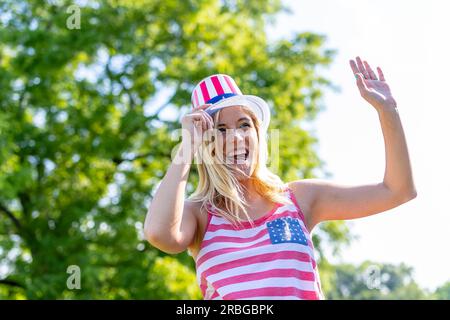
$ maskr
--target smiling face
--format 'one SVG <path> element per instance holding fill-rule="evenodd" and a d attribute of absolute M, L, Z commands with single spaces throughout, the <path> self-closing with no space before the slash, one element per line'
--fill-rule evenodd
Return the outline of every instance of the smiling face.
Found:
<path fill-rule="evenodd" d="M 258 147 L 258 133 L 256 125 L 256 118 L 245 107 L 239 106 L 234 106 L 220 109 L 215 126 L 218 131 L 218 144 L 221 148 L 222 154 L 218 154 L 220 160 L 226 163 L 237 170 L 237 177 L 239 180 L 251 177 L 257 163 Z"/>

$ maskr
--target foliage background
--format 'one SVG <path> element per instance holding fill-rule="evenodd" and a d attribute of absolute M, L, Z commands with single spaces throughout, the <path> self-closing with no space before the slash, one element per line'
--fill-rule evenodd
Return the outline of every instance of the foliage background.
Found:
<path fill-rule="evenodd" d="M 0 299 L 200 299 L 192 258 L 185 253 L 169 256 L 150 246 L 143 238 L 142 227 L 149 201 L 170 162 L 171 152 L 179 141 L 172 133 L 179 128 L 179 119 L 190 107 L 190 91 L 200 79 L 213 73 L 226 73 L 233 76 L 243 92 L 263 96 L 272 108 L 272 127 L 280 130 L 280 148 L 276 172 L 285 181 L 314 177 L 325 170 L 314 149 L 318 141 L 303 125 L 312 121 L 324 107 L 320 101 L 324 90 L 334 90 L 334 85 L 319 72 L 332 63 L 335 50 L 326 46 L 326 36 L 307 32 L 295 34 L 291 38 L 269 42 L 264 31 L 278 13 L 287 9 L 279 0 L 201 0 L 197 1 L 117 0 L 79 1 L 50 0 L 44 1 L 7 0 L 0 3 Z M 450 298 L 449 283 L 432 293 L 422 291 L 412 279 L 412 270 L 406 266 L 379 265 L 386 281 L 381 290 L 370 290 L 361 276 L 372 261 L 358 266 L 329 264 L 326 254 L 338 254 L 353 238 L 344 222 L 323 223 L 315 232 L 314 241 L 319 259 L 323 288 L 330 299 Z M 68 265 L 79 265 L 82 272 L 81 290 L 69 290 L 66 285 Z M 67 22 L 73 12 L 66 11 L 74 3 L 81 11 L 80 29 L 69 29 Z M 192 192 L 196 182 L 196 172 L 193 166 L 187 192 Z"/>

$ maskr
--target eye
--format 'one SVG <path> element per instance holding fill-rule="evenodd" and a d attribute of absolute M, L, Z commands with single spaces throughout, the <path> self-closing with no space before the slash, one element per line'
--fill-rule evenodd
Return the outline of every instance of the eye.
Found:
<path fill-rule="evenodd" d="M 241 126 L 241 127 L 245 126 L 243 127 L 251 127 L 250 124 L 245 122 L 246 123 L 242 123 Z"/>
<path fill-rule="evenodd" d="M 226 132 L 226 128 L 222 127 L 217 129 L 219 130 L 217 131 L 224 133 Z"/>

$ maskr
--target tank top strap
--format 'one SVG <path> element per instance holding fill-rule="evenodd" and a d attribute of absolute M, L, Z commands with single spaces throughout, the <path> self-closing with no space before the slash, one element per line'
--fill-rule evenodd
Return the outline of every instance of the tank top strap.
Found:
<path fill-rule="evenodd" d="M 213 214 L 214 215 L 213 211 L 214 211 L 211 205 L 211 204 L 207 203 L 209 204 L 206 204 L 207 218 L 207 222 L 206 226 L 205 231 L 207 231 L 209 226 L 212 219 Z"/>
<path fill-rule="evenodd" d="M 292 189 L 287 186 L 286 187 L 285 191 L 288 192 L 289 197 L 292 202 L 295 206 L 300 217 L 305 225 L 306 225 L 306 221 L 305 216 L 298 202 Z"/>

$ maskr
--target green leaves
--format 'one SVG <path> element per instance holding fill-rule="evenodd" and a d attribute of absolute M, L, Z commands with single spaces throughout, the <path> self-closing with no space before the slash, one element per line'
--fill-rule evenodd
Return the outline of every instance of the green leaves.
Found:
<path fill-rule="evenodd" d="M 152 285 L 156 292 L 161 291 L 169 290 L 170 298 L 173 299 L 201 299 L 201 294 L 196 281 L 195 275 L 190 270 L 175 259 L 170 257 L 165 257 L 163 258 L 157 258 L 151 271 L 151 276 L 154 277 L 155 281 Z M 164 283 L 160 280 L 164 278 Z M 160 298 L 164 298 L 164 294 L 163 296 Z"/>
<path fill-rule="evenodd" d="M 439 288 L 434 295 L 419 287 L 412 277 L 413 269 L 402 263 L 398 265 L 377 263 L 366 261 L 361 264 L 356 266 L 348 264 L 343 264 L 335 266 L 334 274 L 332 280 L 335 284 L 333 288 L 327 291 L 326 295 L 328 299 L 375 300 L 400 300 L 413 300 L 434 298 L 439 295 Z"/>

